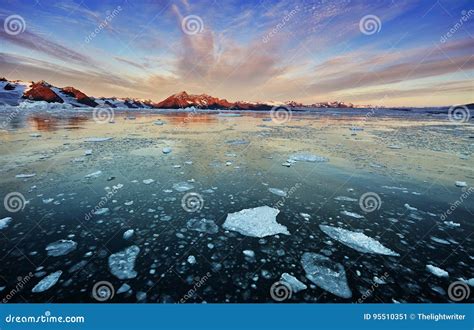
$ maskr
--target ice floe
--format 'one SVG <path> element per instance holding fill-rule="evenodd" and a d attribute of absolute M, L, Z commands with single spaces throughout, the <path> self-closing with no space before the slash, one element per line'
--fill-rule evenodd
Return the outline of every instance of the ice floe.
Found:
<path fill-rule="evenodd" d="M 27 174 L 18 174 L 14 177 L 19 178 L 30 178 L 36 176 L 36 173 L 30 173 L 32 174 L 25 173 Z"/>
<path fill-rule="evenodd" d="M 456 181 L 455 184 L 455 186 L 460 187 L 467 187 L 467 183 L 463 181 Z"/>
<path fill-rule="evenodd" d="M 425 266 L 427 270 L 428 271 L 434 275 L 438 277 L 449 277 L 449 273 L 446 271 L 438 267 L 429 264 Z"/>
<path fill-rule="evenodd" d="M 218 227 L 215 223 L 214 221 L 203 218 L 204 219 L 190 219 L 187 223 L 187 228 L 194 231 L 202 232 L 210 234 L 214 234 L 218 232 Z"/>
<path fill-rule="evenodd" d="M 172 148 L 168 147 L 164 147 L 162 150 L 163 155 L 164 154 L 168 154 L 172 152 Z"/>
<path fill-rule="evenodd" d="M 174 189 L 179 192 L 184 192 L 193 189 L 194 187 L 193 185 L 187 182 L 178 182 L 180 183 L 173 184 L 173 189 Z"/>
<path fill-rule="evenodd" d="M 268 188 L 268 191 L 275 195 L 283 197 L 287 197 L 287 192 L 283 190 L 276 188 Z"/>
<path fill-rule="evenodd" d="M 125 283 L 121 285 L 117 291 L 117 294 L 121 294 L 127 292 L 131 290 L 131 286 L 126 283 Z"/>
<path fill-rule="evenodd" d="M 132 229 L 128 229 L 130 230 L 125 231 L 123 235 L 123 238 L 126 240 L 130 239 L 134 234 L 134 230 Z"/>
<path fill-rule="evenodd" d="M 297 161 L 312 162 L 328 162 L 329 160 L 328 158 L 321 156 L 308 153 L 297 153 L 289 156 L 288 161 L 293 161 L 293 162 Z"/>
<path fill-rule="evenodd" d="M 45 291 L 49 289 L 57 283 L 59 279 L 62 274 L 62 271 L 57 271 L 53 273 L 52 273 L 45 277 L 37 284 L 33 287 L 32 292 L 35 293 L 40 293 Z"/>
<path fill-rule="evenodd" d="M 115 276 L 120 279 L 129 279 L 137 277 L 137 273 L 134 269 L 136 259 L 140 251 L 140 247 L 133 245 L 123 250 L 109 256 L 108 263 L 111 273 Z"/>
<path fill-rule="evenodd" d="M 255 207 L 257 208 L 246 209 L 233 213 L 228 214 L 223 226 L 224 229 L 235 231 L 247 236 L 256 237 L 260 237 L 258 238 L 279 234 L 291 235 L 290 234 L 287 227 L 276 222 L 276 217 L 280 211 L 277 209 L 267 206 Z"/>
<path fill-rule="evenodd" d="M 83 141 L 88 142 L 103 142 L 108 141 L 114 139 L 111 137 L 90 137 L 92 138 L 87 138 Z"/>
<path fill-rule="evenodd" d="M 335 200 L 340 201 L 352 202 L 356 202 L 359 200 L 350 197 L 344 196 L 338 196 L 334 198 Z"/>
<path fill-rule="evenodd" d="M 385 255 L 390 256 L 399 256 L 399 254 L 382 245 L 381 243 L 374 239 L 369 237 L 362 233 L 350 231 L 342 228 L 328 226 L 326 225 L 319 225 L 320 229 L 326 234 L 332 238 L 347 246 L 356 250 L 363 253 L 369 253 Z"/>
<path fill-rule="evenodd" d="M 142 181 L 144 184 L 148 185 L 155 182 L 155 180 L 151 179 L 146 179 Z"/>
<path fill-rule="evenodd" d="M 94 211 L 93 212 L 94 215 L 104 215 L 108 214 L 110 210 L 108 209 L 110 208 L 100 208 Z"/>
<path fill-rule="evenodd" d="M 337 296 L 344 298 L 352 298 L 352 293 L 347 283 L 346 273 L 342 265 L 331 260 L 327 257 L 316 253 L 307 252 L 303 254 L 301 260 L 302 266 L 306 273 L 306 277 L 312 282 L 323 289 Z"/>
<path fill-rule="evenodd" d="M 0 230 L 3 229 L 7 228 L 9 224 L 12 220 L 12 217 L 7 217 L 0 219 Z"/>
<path fill-rule="evenodd" d="M 102 173 L 102 171 L 98 170 L 98 171 L 85 175 L 85 178 L 95 178 L 101 175 Z"/>
<path fill-rule="evenodd" d="M 358 219 L 362 219 L 365 217 L 357 213 L 353 212 L 345 211 L 346 210 L 342 211 L 341 210 L 341 214 L 351 217 Z"/>
<path fill-rule="evenodd" d="M 58 241 L 48 244 L 46 248 L 45 249 L 47 252 L 48 256 L 55 256 L 53 257 L 61 256 L 65 255 L 73 251 L 77 248 L 77 244 L 75 241 L 62 239 Z"/>
<path fill-rule="evenodd" d="M 296 293 L 303 290 L 307 289 L 307 287 L 304 283 L 300 281 L 295 277 L 287 273 L 283 273 L 280 278 L 280 282 L 283 282 L 287 284 L 291 289 L 292 293 Z"/>

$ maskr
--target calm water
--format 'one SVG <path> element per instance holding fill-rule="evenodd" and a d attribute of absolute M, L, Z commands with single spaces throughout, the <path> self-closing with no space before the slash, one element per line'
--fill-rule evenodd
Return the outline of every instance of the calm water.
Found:
<path fill-rule="evenodd" d="M 270 287 L 288 272 L 309 287 L 292 295 L 288 302 L 448 302 L 448 286 L 459 278 L 471 279 L 474 254 L 473 233 L 474 191 L 473 124 L 454 124 L 441 117 L 424 115 L 367 117 L 361 112 L 329 111 L 317 114 L 293 113 L 291 120 L 281 123 L 271 121 L 266 113 L 247 113 L 237 118 L 213 114 L 165 113 L 130 113 L 115 111 L 114 123 L 94 121 L 90 113 L 65 114 L 36 112 L 30 114 L 2 113 L 3 130 L 0 134 L 1 197 L 17 192 L 21 202 L 19 210 L 0 209 L 0 218 L 11 217 L 11 223 L 0 231 L 0 296 L 11 302 L 96 302 L 92 293 L 96 282 L 108 281 L 116 293 L 108 302 L 178 302 L 183 299 L 187 302 L 273 302 Z M 291 234 L 254 238 L 221 228 L 227 214 L 264 205 L 280 209 L 277 222 L 286 226 Z M 306 276 L 300 260 L 304 252 L 319 253 L 344 266 L 352 298 L 344 299 L 315 286 Z M 397 257 L 362 253 L 330 238 L 320 230 L 319 225 L 329 225 L 363 233 L 401 255 Z M 119 279 L 110 272 L 108 257 L 132 245 L 141 248 L 134 268 L 138 276 L 131 279 Z M 77 242 L 77 248 L 62 256 L 48 256 L 45 246 L 62 239 Z M 329 158 L 328 162 L 315 163 L 298 161 L 289 167 L 282 166 L 291 154 L 304 152 Z M 189 219 L 213 220 L 218 227 L 218 233 L 205 233 L 191 230 L 186 226 Z M 32 288 L 46 275 L 59 271 L 63 272 L 55 285 L 42 293 L 32 293 Z M 364 193 L 373 193 L 381 199 L 375 210 L 366 213 L 358 203 Z M 449 273 L 444 278 L 427 271 L 426 265 L 433 265 Z M 186 207 L 188 193 L 195 193 L 197 204 Z M 273 194 L 268 188 L 276 188 L 287 192 L 286 198 Z M 186 182 L 191 189 L 179 192 L 176 184 Z M 92 137 L 113 138 L 102 142 L 85 142 Z M 123 233 L 131 228 L 135 231 L 131 238 L 123 239 Z M 132 287 L 126 293 L 116 292 L 125 283 Z M 95 215 L 91 211 L 108 207 L 108 213 Z M 255 257 L 245 256 L 243 250 L 253 250 Z M 455 181 L 466 182 L 467 187 L 456 187 Z M 163 154 L 164 147 L 172 148 L 171 154 Z M 22 174 L 36 174 L 28 178 L 16 178 Z M 363 218 L 350 217 L 347 212 L 355 213 Z"/>

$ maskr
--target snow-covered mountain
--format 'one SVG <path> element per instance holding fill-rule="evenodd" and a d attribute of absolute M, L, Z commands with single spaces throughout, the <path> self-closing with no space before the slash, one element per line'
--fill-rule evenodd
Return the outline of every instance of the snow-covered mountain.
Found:
<path fill-rule="evenodd" d="M 232 102 L 205 94 L 193 95 L 184 91 L 170 96 L 161 102 L 155 103 L 150 100 L 141 100 L 129 98 L 105 97 L 95 97 L 89 96 L 74 87 L 56 87 L 44 81 L 32 82 L 14 81 L 10 81 L 4 78 L 0 78 L 0 106 L 3 105 L 27 107 L 38 105 L 39 102 L 44 105 L 51 103 L 56 107 L 64 108 L 83 107 L 100 107 L 123 108 L 150 109 L 154 108 L 159 109 L 178 109 L 192 107 L 203 109 L 225 109 L 248 110 L 269 110 L 276 106 L 287 106 L 291 108 L 328 108 L 332 107 L 343 108 L 349 108 L 358 107 L 350 103 L 338 102 L 333 102 L 315 103 L 310 105 L 306 105 L 294 101 L 280 102 L 271 101 L 265 102 L 256 102 L 240 101 Z"/>

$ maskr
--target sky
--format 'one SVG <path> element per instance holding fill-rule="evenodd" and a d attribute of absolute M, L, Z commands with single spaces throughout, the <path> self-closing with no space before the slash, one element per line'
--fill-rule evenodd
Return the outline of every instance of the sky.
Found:
<path fill-rule="evenodd" d="M 127 97 L 158 101 L 183 90 L 193 94 L 204 93 L 231 101 L 295 101 L 308 104 L 335 100 L 355 103 L 388 106 L 435 106 L 474 103 L 474 3 L 470 0 L 395 0 L 373 1 L 325 0 L 314 1 L 242 0 L 142 0 L 63 0 L 0 0 L 0 75 L 12 80 L 44 80 L 59 87 L 74 86 L 89 95 Z"/>

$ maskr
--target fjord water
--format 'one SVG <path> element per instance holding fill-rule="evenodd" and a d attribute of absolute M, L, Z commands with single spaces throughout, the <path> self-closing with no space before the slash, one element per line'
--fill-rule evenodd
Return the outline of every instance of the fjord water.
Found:
<path fill-rule="evenodd" d="M 448 287 L 454 281 L 471 278 L 474 249 L 472 233 L 474 205 L 470 187 L 474 183 L 473 126 L 469 123 L 452 123 L 445 116 L 426 113 L 408 114 L 387 110 L 375 116 L 367 116 L 367 110 L 335 110 L 295 113 L 286 121 L 271 120 L 269 113 L 245 111 L 233 116 L 211 113 L 115 111 L 114 122 L 94 120 L 90 111 L 62 112 L 0 113 L 4 130 L 0 132 L 1 197 L 18 192 L 25 198 L 21 209 L 11 213 L 3 206 L 0 218 L 12 217 L 8 225 L 0 231 L 0 296 L 5 296 L 22 281 L 22 288 L 7 300 L 13 302 L 96 302 L 92 294 L 93 286 L 100 281 L 110 282 L 116 294 L 108 302 L 273 302 L 270 287 L 288 272 L 309 287 L 292 295 L 286 302 L 449 302 Z M 265 205 L 279 209 L 277 222 L 287 227 L 290 235 L 251 237 L 221 228 L 228 214 Z M 352 298 L 341 298 L 313 285 L 307 278 L 301 260 L 305 252 L 318 253 L 343 266 Z M 362 253 L 329 237 L 320 228 L 320 224 L 361 232 L 381 243 L 400 256 Z M 135 245 L 140 249 L 135 264 L 136 278 L 120 279 L 111 273 L 108 263 L 109 256 Z M 63 255 L 49 256 L 45 247 L 60 240 L 73 240 L 78 246 Z M 218 232 L 200 232 L 188 228 L 188 220 L 205 218 L 218 226 Z M 62 270 L 58 283 L 43 292 L 35 293 L 31 290 L 43 277 Z M 295 162 L 282 166 L 295 153 L 306 153 L 327 158 L 327 162 Z M 367 192 L 380 198 L 375 210 L 364 211 L 359 202 Z M 450 275 L 440 277 L 427 270 L 427 264 L 439 267 Z M 185 202 L 190 192 L 197 196 L 191 204 Z M 467 182 L 467 187 L 456 187 L 455 181 Z M 123 293 L 118 292 L 124 283 L 131 287 Z"/>

